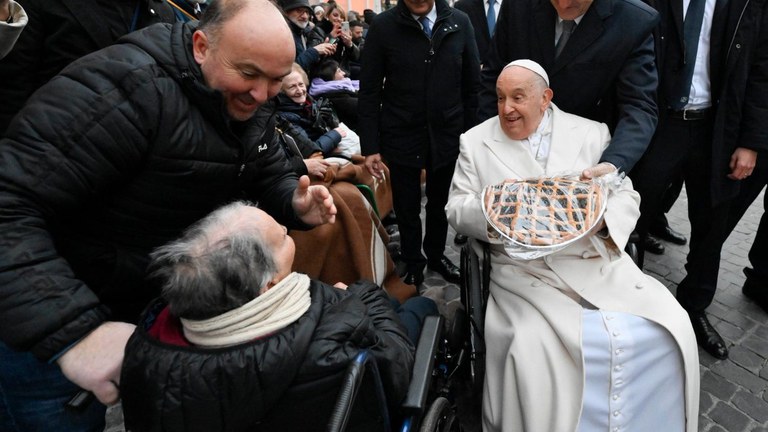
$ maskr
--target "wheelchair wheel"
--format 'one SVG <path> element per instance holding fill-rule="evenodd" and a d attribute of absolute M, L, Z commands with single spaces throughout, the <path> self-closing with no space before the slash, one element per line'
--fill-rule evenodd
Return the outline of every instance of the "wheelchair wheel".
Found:
<path fill-rule="evenodd" d="M 445 397 L 438 397 L 431 405 L 429 409 L 425 415 L 421 425 L 420 432 L 461 432 L 462 430 L 454 409 Z"/>

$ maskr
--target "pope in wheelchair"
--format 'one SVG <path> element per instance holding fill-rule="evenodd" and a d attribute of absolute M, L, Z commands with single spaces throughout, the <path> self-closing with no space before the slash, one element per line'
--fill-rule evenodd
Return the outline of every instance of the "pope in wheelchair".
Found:
<path fill-rule="evenodd" d="M 295 252 L 293 240 L 271 216 L 248 203 L 236 202 L 220 208 L 186 231 L 183 237 L 152 252 L 151 274 L 162 286 L 163 298 L 148 306 L 126 348 L 121 379 L 121 394 L 127 431 L 189 431 L 324 430 L 328 414 L 323 407 L 334 405 L 336 385 L 360 351 L 366 349 L 376 361 L 387 403 L 396 407 L 407 392 L 414 360 L 414 344 L 425 316 L 438 314 L 434 302 L 418 296 L 395 308 L 383 289 L 368 281 L 332 287 L 291 270 Z"/>
<path fill-rule="evenodd" d="M 553 95 L 544 68 L 530 60 L 516 60 L 505 67 L 497 80 L 498 114 L 461 136 L 460 152 L 446 209 L 449 221 L 457 232 L 490 244 L 490 290 L 485 317 L 486 370 L 483 393 L 482 423 L 484 431 L 697 431 L 699 401 L 699 364 L 695 337 L 686 313 L 664 285 L 641 271 L 623 250 L 639 214 L 639 195 L 633 190 L 630 178 L 618 179 L 615 187 L 608 191 L 601 222 L 560 250 L 537 258 L 508 252 L 510 242 L 493 229 L 484 209 L 484 188 L 507 181 L 555 177 L 570 172 L 599 174 L 607 165 L 599 164 L 601 153 L 609 145 L 610 135 L 606 125 L 560 111 L 551 101 Z"/>

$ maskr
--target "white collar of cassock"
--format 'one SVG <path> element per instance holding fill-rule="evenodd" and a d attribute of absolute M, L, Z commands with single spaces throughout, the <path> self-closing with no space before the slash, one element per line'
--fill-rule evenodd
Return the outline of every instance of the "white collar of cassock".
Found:
<path fill-rule="evenodd" d="M 545 169 L 550 150 L 552 126 L 552 107 L 550 106 L 546 110 L 538 127 L 530 136 L 520 141 L 529 149 L 529 150 L 536 161 Z"/>

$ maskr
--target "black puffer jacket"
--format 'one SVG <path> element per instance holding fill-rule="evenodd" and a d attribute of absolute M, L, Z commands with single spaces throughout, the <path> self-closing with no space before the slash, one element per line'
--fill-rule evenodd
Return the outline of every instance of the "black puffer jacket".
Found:
<path fill-rule="evenodd" d="M 6 137 L 0 141 L 0 254 L 0 338 L 13 348 L 30 351 L 43 360 L 51 357 L 109 318 L 134 321 L 148 301 L 159 294 L 143 282 L 149 251 L 177 237 L 188 226 L 224 203 L 243 198 L 258 201 L 261 207 L 287 225 L 300 226 L 290 204 L 297 180 L 278 145 L 272 145 L 274 114 L 262 108 L 249 122 L 235 124 L 227 119 L 221 93 L 207 87 L 190 51 L 194 23 L 169 25 L 162 23 L 128 35 L 117 44 L 79 59 L 40 89 L 12 122 Z"/>
<path fill-rule="evenodd" d="M 294 323 L 270 336 L 237 346 L 215 349 L 169 345 L 149 336 L 146 331 L 153 325 L 154 315 L 165 305 L 161 302 L 149 308 L 136 331 L 127 344 L 121 379 L 121 394 L 127 430 L 137 432 L 204 431 L 325 430 L 325 424 L 306 423 L 322 414 L 298 406 L 284 407 L 280 398 L 288 388 L 302 385 L 343 371 L 361 348 L 368 348 L 376 358 L 387 396 L 395 404 L 404 397 L 410 378 L 413 359 L 413 347 L 381 288 L 370 282 L 356 282 L 343 291 L 315 281 L 310 284 L 311 305 L 308 311 Z M 317 395 L 332 401 L 336 394 Z M 292 410 L 302 418 L 284 415 Z M 276 412 L 284 413 L 278 418 L 273 418 Z"/>

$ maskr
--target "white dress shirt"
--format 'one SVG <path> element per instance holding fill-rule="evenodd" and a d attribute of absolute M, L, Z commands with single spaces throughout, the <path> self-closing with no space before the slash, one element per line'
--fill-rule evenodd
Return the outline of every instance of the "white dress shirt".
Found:
<path fill-rule="evenodd" d="M 712 23 L 715 4 L 717 0 L 706 0 L 701 30 L 699 37 L 698 46 L 689 96 L 685 109 L 701 109 L 710 107 L 712 103 L 710 75 L 709 64 L 710 66 L 710 47 Z M 683 0 L 683 17 L 685 18 L 691 0 Z"/>

